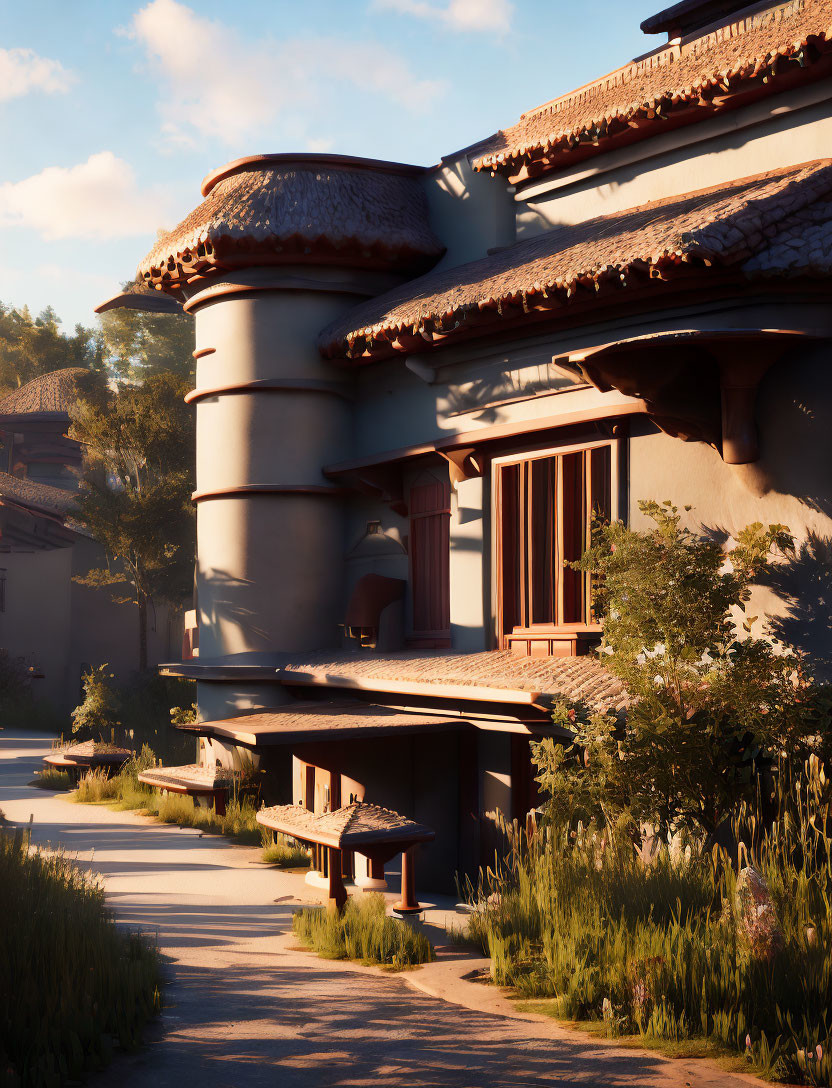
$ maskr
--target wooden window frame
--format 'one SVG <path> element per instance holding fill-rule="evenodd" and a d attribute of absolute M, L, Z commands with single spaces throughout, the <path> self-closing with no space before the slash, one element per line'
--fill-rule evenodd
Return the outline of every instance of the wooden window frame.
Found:
<path fill-rule="evenodd" d="M 430 649 L 448 649 L 451 645 L 450 614 L 450 541 L 451 495 L 450 481 L 428 472 L 422 472 L 412 481 L 408 489 L 409 525 L 409 585 L 411 609 L 411 622 L 407 645 L 413 648 Z M 430 590 L 435 596 L 432 607 L 447 618 L 447 625 L 434 629 L 415 627 L 417 579 L 414 561 L 417 549 L 413 521 L 437 518 L 438 535 L 440 539 L 441 561 L 430 584 Z M 415 488 L 431 485 L 443 489 L 443 498 L 440 504 L 429 510 L 414 512 L 411 496 Z"/>
<path fill-rule="evenodd" d="M 613 521 L 619 519 L 621 507 L 621 475 L 623 452 L 619 438 L 598 438 L 566 445 L 521 451 L 493 458 L 491 463 L 492 497 L 492 587 L 497 643 L 499 649 L 511 649 L 528 656 L 572 656 L 584 652 L 601 634 L 601 624 L 583 621 L 550 624 L 516 624 L 511 631 L 506 629 L 503 576 L 504 566 L 504 544 L 502 532 L 504 500 L 503 489 L 503 471 L 506 467 L 557 457 L 558 478 L 562 480 L 563 457 L 570 454 L 583 453 L 606 447 L 610 452 L 610 516 Z M 563 519 L 559 519 L 556 549 L 563 554 Z M 584 600 L 588 602 L 591 594 L 590 575 L 584 574 Z M 586 516 L 585 541 L 589 545 L 590 518 Z M 590 470 L 590 458 L 585 458 L 584 479 Z M 522 572 L 525 568 L 526 554 L 518 556 Z M 563 608 L 563 582 L 559 586 L 560 608 Z M 590 489 L 584 485 L 584 501 L 589 503 Z"/>

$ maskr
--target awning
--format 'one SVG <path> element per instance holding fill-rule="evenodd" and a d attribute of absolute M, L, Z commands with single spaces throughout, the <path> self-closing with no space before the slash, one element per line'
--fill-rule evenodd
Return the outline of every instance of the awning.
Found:
<path fill-rule="evenodd" d="M 277 709 L 258 711 L 222 720 L 192 723 L 184 727 L 188 731 L 249 746 L 271 746 L 344 739 L 354 739 L 394 734 L 401 735 L 458 730 L 468 727 L 468 721 L 443 713 L 422 713 L 401 711 L 352 699 L 344 702 L 298 702 Z"/>

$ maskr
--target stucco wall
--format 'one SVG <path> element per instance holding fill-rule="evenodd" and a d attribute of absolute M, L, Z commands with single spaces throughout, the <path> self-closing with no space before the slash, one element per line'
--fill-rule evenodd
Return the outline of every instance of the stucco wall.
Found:
<path fill-rule="evenodd" d="M 558 188 L 536 197 L 529 195 L 545 187 L 530 185 L 517 194 L 517 237 L 521 239 L 545 232 L 557 224 L 572 224 L 638 206 L 646 202 L 715 186 L 729 181 L 828 156 L 832 141 L 832 118 L 828 99 L 832 96 L 832 79 L 808 88 L 782 95 L 762 107 L 758 105 L 674 133 L 666 142 L 679 143 L 676 147 L 649 158 L 639 158 L 653 143 L 635 144 L 630 152 L 594 159 L 595 169 L 601 170 L 610 160 L 622 162 L 618 167 L 593 177 L 592 167 L 580 166 L 557 180 Z M 744 128 L 746 120 L 766 117 L 764 121 Z M 570 176 L 582 179 L 566 185 Z M 826 101 L 813 101 L 825 94 Z M 707 132 L 718 133 L 704 140 Z"/>

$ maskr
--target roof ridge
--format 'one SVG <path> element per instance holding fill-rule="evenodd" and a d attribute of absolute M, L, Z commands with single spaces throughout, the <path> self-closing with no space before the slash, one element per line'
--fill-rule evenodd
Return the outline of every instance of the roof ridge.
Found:
<path fill-rule="evenodd" d="M 575 151 L 583 157 L 603 150 L 602 143 L 619 136 L 628 142 L 649 136 L 647 121 L 667 125 L 675 110 L 689 110 L 685 120 L 694 120 L 689 111 L 700 107 L 703 116 L 721 109 L 744 90 L 753 89 L 765 94 L 777 89 L 776 77 L 793 59 L 803 68 L 810 68 L 817 58 L 808 46 L 832 45 L 832 14 L 825 5 L 826 0 L 776 0 L 764 9 L 749 12 L 724 24 L 673 41 L 579 87 L 524 112 L 516 123 L 482 142 L 482 153 L 472 162 L 475 170 L 499 170 L 511 174 L 519 171 L 525 159 Z M 546 167 L 539 162 L 529 177 Z"/>

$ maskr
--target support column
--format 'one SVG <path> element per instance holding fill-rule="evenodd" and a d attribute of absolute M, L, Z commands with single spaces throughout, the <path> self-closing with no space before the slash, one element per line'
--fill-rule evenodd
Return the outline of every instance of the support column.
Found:
<path fill-rule="evenodd" d="M 393 908 L 396 914 L 421 914 L 422 908 L 416 899 L 415 890 L 415 876 L 413 852 L 415 848 L 411 847 L 402 852 L 401 895 L 401 900 L 395 903 Z"/>
<path fill-rule="evenodd" d="M 327 908 L 333 910 L 342 911 L 347 901 L 347 894 L 342 875 L 342 850 L 328 847 L 328 893 Z"/>

